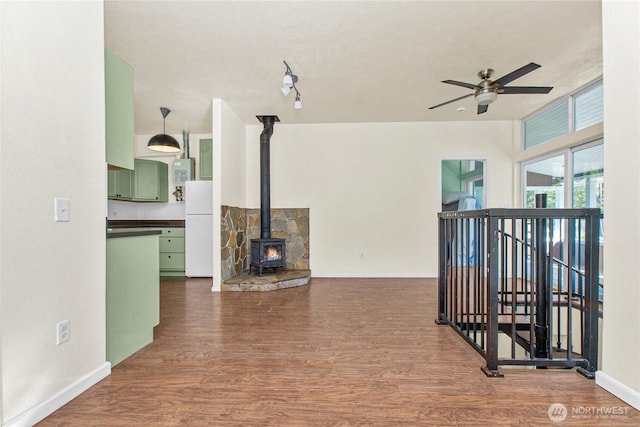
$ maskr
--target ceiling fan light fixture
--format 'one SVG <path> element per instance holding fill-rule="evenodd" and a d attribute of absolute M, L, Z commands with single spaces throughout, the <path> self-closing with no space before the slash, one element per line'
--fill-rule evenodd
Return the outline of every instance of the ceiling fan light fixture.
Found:
<path fill-rule="evenodd" d="M 489 68 L 482 69 L 477 75 L 483 80 L 477 84 L 473 84 L 454 80 L 444 80 L 441 82 L 473 90 L 474 92 L 440 103 L 429 108 L 430 110 L 444 106 L 468 97 L 474 96 L 478 106 L 478 115 L 487 112 L 488 106 L 496 100 L 499 94 L 547 94 L 554 88 L 549 86 L 506 86 L 506 85 L 519 78 L 539 68 L 539 64 L 532 62 L 493 81 L 490 80 L 494 70 Z"/>
<path fill-rule="evenodd" d="M 290 93 L 291 89 L 290 87 L 283 85 L 281 88 L 281 90 L 284 96 L 286 96 Z"/>
<path fill-rule="evenodd" d="M 176 139 L 171 136 L 166 134 L 165 129 L 165 121 L 166 117 L 171 111 L 165 107 L 160 108 L 163 119 L 163 133 L 153 136 L 149 141 L 147 147 L 154 151 L 169 153 L 175 153 L 180 151 L 180 146 Z"/>
<path fill-rule="evenodd" d="M 491 91 L 485 91 L 487 92 L 483 92 L 476 94 L 475 99 L 478 105 L 488 105 L 495 101 L 496 100 L 498 95 L 497 92 Z"/>
<path fill-rule="evenodd" d="M 300 98 L 300 94 L 298 93 L 297 92 L 296 98 L 294 104 L 294 109 L 302 109 L 302 102 Z"/>

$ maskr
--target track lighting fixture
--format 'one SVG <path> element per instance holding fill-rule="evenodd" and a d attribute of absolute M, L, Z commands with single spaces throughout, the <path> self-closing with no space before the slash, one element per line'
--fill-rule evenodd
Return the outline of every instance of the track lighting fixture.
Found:
<path fill-rule="evenodd" d="M 302 102 L 300 98 L 300 93 L 295 85 L 298 81 L 298 76 L 294 75 L 289 65 L 283 59 L 283 63 L 285 64 L 286 68 L 281 89 L 284 96 L 286 96 L 290 93 L 291 89 L 294 89 L 296 93 L 296 96 L 294 104 L 294 109 L 302 109 Z"/>

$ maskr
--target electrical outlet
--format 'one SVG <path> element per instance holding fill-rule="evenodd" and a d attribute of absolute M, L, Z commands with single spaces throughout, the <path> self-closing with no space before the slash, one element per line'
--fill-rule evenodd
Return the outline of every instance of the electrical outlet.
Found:
<path fill-rule="evenodd" d="M 70 321 L 68 320 L 63 320 L 65 321 L 58 322 L 57 325 L 57 345 L 59 345 L 70 340 Z"/>

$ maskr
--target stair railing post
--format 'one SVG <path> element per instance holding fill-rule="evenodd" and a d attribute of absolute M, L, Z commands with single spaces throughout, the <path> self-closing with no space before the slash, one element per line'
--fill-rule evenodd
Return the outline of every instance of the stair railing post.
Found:
<path fill-rule="evenodd" d="M 447 263 L 450 249 L 447 247 L 448 243 L 446 238 L 447 234 L 447 228 L 448 220 L 444 218 L 440 217 L 439 222 L 438 240 L 439 244 L 439 258 L 438 303 L 438 318 L 436 319 L 436 323 L 445 325 L 447 316 L 446 313 L 446 295 L 447 273 Z"/>
<path fill-rule="evenodd" d="M 498 274 L 499 264 L 498 254 L 499 242 L 498 217 L 491 214 L 489 209 L 487 221 L 486 236 L 486 241 L 488 245 L 487 261 L 488 269 L 487 276 L 488 280 L 487 289 L 487 307 L 488 309 L 486 330 L 487 338 L 486 355 L 485 353 L 486 366 L 481 368 L 487 376 L 496 377 L 502 377 L 503 375 L 498 369 L 498 320 L 499 298 L 498 292 L 499 280 Z"/>
<path fill-rule="evenodd" d="M 587 359 L 589 365 L 587 369 L 591 375 L 595 375 L 597 369 L 598 355 L 598 338 L 599 299 L 598 295 L 599 277 L 599 230 L 600 212 L 594 208 L 592 213 L 587 216 L 585 223 L 585 287 L 584 304 L 586 311 L 584 319 L 583 346 L 584 357 Z"/>
<path fill-rule="evenodd" d="M 538 218 L 536 221 L 536 239 L 535 243 L 536 255 L 536 287 L 535 340 L 536 345 L 535 358 L 548 358 L 549 330 L 549 319 L 548 280 L 548 260 L 549 255 L 548 251 L 547 218 Z M 535 197 L 536 208 L 547 208 L 547 194 L 536 194 Z"/>

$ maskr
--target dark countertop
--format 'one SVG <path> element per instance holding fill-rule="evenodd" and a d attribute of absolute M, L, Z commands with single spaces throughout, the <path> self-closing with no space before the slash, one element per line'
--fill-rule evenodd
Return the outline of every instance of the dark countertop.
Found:
<path fill-rule="evenodd" d="M 185 220 L 155 220 L 143 219 L 141 220 L 108 220 L 107 224 L 109 229 L 124 228 L 134 228 L 157 227 L 176 227 L 180 228 L 185 226 Z"/>
<path fill-rule="evenodd" d="M 109 228 L 107 230 L 107 239 L 113 238 L 132 237 L 154 235 L 158 235 L 162 234 L 162 230 L 147 227 L 145 228 L 115 228 L 117 229 Z"/>

